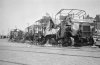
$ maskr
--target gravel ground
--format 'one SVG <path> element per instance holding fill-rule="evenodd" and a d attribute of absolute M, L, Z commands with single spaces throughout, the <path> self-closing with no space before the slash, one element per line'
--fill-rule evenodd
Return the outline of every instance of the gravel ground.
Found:
<path fill-rule="evenodd" d="M 7 39 L 0 39 L 0 65 L 100 65 L 100 48 L 94 47 L 84 46 L 86 47 L 55 47 L 47 46 L 43 47 L 31 45 L 24 43 L 25 44 L 21 43 L 18 43 L 8 42 Z"/>

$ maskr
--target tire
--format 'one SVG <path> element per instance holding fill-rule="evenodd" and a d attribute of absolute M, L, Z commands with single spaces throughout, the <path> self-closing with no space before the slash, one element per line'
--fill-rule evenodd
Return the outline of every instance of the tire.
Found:
<path fill-rule="evenodd" d="M 50 40 L 49 38 L 50 44 L 55 45 L 57 45 L 57 40 L 56 42 L 55 38 L 51 38 Z"/>
<path fill-rule="evenodd" d="M 47 40 L 46 40 L 44 37 L 40 43 L 40 45 L 45 45 Z"/>
<path fill-rule="evenodd" d="M 69 43 L 68 38 L 67 40 L 66 38 L 62 40 L 62 45 L 63 47 L 67 47 Z"/>
<path fill-rule="evenodd" d="M 71 38 L 68 38 L 68 46 L 71 46 L 72 45 L 72 41 Z"/>

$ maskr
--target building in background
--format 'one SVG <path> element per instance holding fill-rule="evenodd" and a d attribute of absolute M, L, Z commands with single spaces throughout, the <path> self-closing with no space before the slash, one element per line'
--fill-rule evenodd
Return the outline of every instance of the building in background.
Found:
<path fill-rule="evenodd" d="M 99 14 L 97 16 L 96 14 L 95 20 L 96 18 L 96 22 L 100 22 L 100 14 Z"/>
<path fill-rule="evenodd" d="M 42 19 L 40 19 L 34 22 L 36 23 L 29 26 L 26 28 L 25 27 L 25 32 L 27 32 L 31 34 L 40 33 L 40 34 L 44 34 L 45 32 L 46 27 L 50 19 L 50 17 L 48 16 L 43 16 Z"/>
<path fill-rule="evenodd" d="M 95 21 L 95 26 L 97 34 L 100 34 L 100 14 L 98 14 L 97 16 L 96 14 Z"/>

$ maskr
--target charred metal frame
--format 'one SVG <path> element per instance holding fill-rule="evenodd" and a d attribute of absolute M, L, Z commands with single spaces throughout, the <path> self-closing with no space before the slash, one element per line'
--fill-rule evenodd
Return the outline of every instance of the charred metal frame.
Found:
<path fill-rule="evenodd" d="M 74 15 L 77 15 L 80 19 L 80 17 L 84 17 L 86 14 L 87 13 L 83 10 L 77 9 L 61 9 L 55 16 L 55 20 L 58 14 L 60 14 L 60 16 L 65 13 L 61 13 L 64 11 L 69 11 L 69 12 L 65 14 L 69 14 L 73 12 Z M 74 11 L 79 11 L 75 14 L 75 12 Z"/>

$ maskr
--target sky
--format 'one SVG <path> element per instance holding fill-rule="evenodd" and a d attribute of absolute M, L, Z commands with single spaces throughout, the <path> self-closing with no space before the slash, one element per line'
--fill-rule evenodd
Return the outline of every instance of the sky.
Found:
<path fill-rule="evenodd" d="M 0 34 L 6 34 L 12 29 L 17 28 L 23 30 L 28 26 L 34 24 L 34 22 L 38 20 L 47 13 L 49 13 L 53 18 L 54 16 L 59 10 L 64 8 L 65 9 L 81 9 L 86 11 L 86 13 L 93 17 L 97 16 L 96 15 L 96 14 L 100 14 L 100 0 L 0 0 Z"/>

